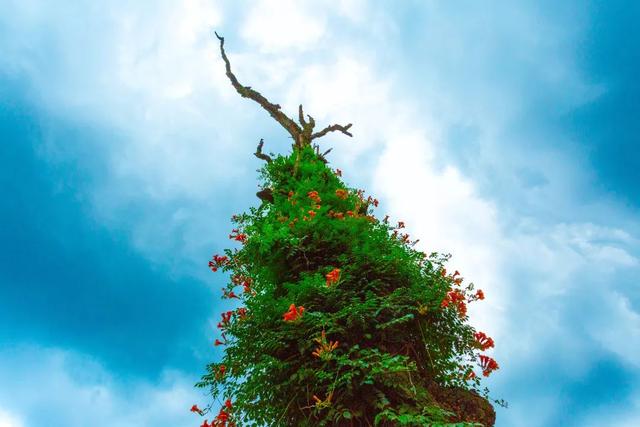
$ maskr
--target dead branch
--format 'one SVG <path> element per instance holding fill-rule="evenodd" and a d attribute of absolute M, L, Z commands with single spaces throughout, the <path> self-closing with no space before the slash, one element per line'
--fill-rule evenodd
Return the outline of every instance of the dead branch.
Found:
<path fill-rule="evenodd" d="M 347 130 L 353 125 L 351 123 L 345 126 L 336 124 L 327 127 L 321 131 L 313 134 L 311 135 L 311 139 L 315 139 L 323 136 L 330 132 L 335 131 L 339 131 L 350 137 L 354 136 Z"/>
<path fill-rule="evenodd" d="M 298 125 L 281 111 L 280 110 L 280 105 L 271 103 L 263 95 L 247 86 L 241 85 L 231 70 L 230 63 L 224 49 L 224 38 L 220 36 L 215 32 L 216 37 L 219 39 L 221 55 L 225 63 L 226 71 L 227 76 L 238 93 L 242 96 L 253 100 L 261 106 L 279 123 L 285 128 L 294 139 L 297 142 L 302 131 Z"/>
<path fill-rule="evenodd" d="M 262 153 L 262 149 L 264 142 L 265 141 L 261 138 L 257 147 L 257 151 L 253 154 L 260 159 L 261 159 L 269 163 L 273 160 L 271 158 L 269 155 Z"/>

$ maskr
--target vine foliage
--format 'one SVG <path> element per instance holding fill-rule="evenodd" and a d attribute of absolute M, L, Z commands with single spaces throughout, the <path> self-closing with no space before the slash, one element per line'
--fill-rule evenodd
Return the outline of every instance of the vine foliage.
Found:
<path fill-rule="evenodd" d="M 223 359 L 210 365 L 197 386 L 207 388 L 222 405 L 220 411 L 207 416 L 212 405 L 202 411 L 195 405 L 191 410 L 205 417 L 204 426 L 353 426 L 470 426 L 493 425 L 496 416 L 485 391 L 480 389 L 480 378 L 499 368 L 495 360 L 482 353 L 495 345 L 492 339 L 468 325 L 467 304 L 484 298 L 484 292 L 464 283 L 460 272 L 448 273 L 444 266 L 450 256 L 418 251 L 404 230 L 404 223 L 390 224 L 386 216 L 382 221 L 373 214 L 378 201 L 343 182 L 340 170 L 333 170 L 313 140 L 335 130 L 350 136 L 350 126 L 333 125 L 314 133 L 315 121 L 299 108 L 298 124 L 281 112 L 280 108 L 249 87 L 241 85 L 233 74 L 224 49 L 224 39 L 218 36 L 227 75 L 240 95 L 256 101 L 293 136 L 294 141 L 291 154 L 274 156 L 263 153 L 261 140 L 255 155 L 265 161 L 259 172 L 262 185 L 260 205 L 231 218 L 235 227 L 229 237 L 240 246 L 213 256 L 209 268 L 230 274 L 222 297 L 239 302 L 239 307 L 222 313 L 218 326 L 220 335 L 215 344 L 224 348 Z"/>

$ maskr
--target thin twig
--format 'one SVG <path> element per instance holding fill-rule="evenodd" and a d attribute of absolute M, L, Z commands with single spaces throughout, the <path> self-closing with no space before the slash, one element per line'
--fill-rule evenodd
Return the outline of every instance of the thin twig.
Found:
<path fill-rule="evenodd" d="M 263 153 L 262 154 L 262 149 L 264 142 L 265 141 L 261 138 L 257 147 L 257 151 L 253 154 L 260 159 L 265 160 L 268 164 L 272 161 L 271 157 Z"/>

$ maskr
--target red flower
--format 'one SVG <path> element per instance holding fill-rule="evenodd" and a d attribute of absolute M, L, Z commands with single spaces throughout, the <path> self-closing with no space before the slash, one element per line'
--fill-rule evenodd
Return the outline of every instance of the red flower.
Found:
<path fill-rule="evenodd" d="M 349 210 L 347 211 L 346 212 L 347 216 L 353 217 L 354 215 L 353 211 Z"/>
<path fill-rule="evenodd" d="M 321 199 L 319 196 L 318 192 L 314 190 L 307 193 L 308 197 L 317 203 L 320 203 Z"/>
<path fill-rule="evenodd" d="M 476 297 L 481 300 L 484 300 L 485 297 L 483 291 L 479 289 L 476 293 Z"/>
<path fill-rule="evenodd" d="M 494 347 L 494 342 L 491 338 L 486 336 L 484 332 L 478 332 L 474 334 L 474 335 L 480 346 L 483 351 L 488 349 Z"/>
<path fill-rule="evenodd" d="M 232 311 L 227 311 L 226 313 L 222 313 L 221 315 L 222 317 L 222 321 L 218 323 L 217 327 L 222 329 L 228 326 L 229 326 L 231 318 L 231 317 L 233 313 Z"/>
<path fill-rule="evenodd" d="M 224 365 L 220 365 L 220 366 L 217 373 L 216 374 L 216 379 L 218 379 L 224 377 L 226 370 L 226 366 Z"/>
<path fill-rule="evenodd" d="M 223 297 L 226 298 L 239 298 L 235 293 L 234 291 L 227 291 L 226 289 L 222 288 L 223 293 Z"/>
<path fill-rule="evenodd" d="M 216 254 L 216 255 L 213 256 L 213 260 L 208 263 L 210 269 L 214 272 L 216 272 L 218 268 L 220 268 L 228 263 L 228 258 L 225 256 L 220 256 Z"/>
<path fill-rule="evenodd" d="M 240 318 L 240 319 L 244 319 L 246 317 L 247 311 L 245 307 L 242 307 L 237 310 L 237 313 Z"/>
<path fill-rule="evenodd" d="M 230 234 L 229 237 L 229 239 L 233 239 L 240 242 L 244 244 L 245 243 L 247 239 L 247 235 L 243 233 L 239 233 L 238 229 L 234 229 L 233 228 L 232 233 L 237 233 L 234 235 L 235 234 Z"/>
<path fill-rule="evenodd" d="M 228 421 L 229 415 L 224 409 L 221 409 L 215 420 L 215 424 L 212 425 L 214 426 L 218 426 L 222 427 L 226 426 L 226 422 Z"/>
<path fill-rule="evenodd" d="M 218 339 L 216 339 L 214 343 L 215 346 L 223 345 L 226 343 L 224 342 L 223 342 Z"/>
<path fill-rule="evenodd" d="M 295 304 L 291 304 L 288 311 L 283 315 L 284 322 L 285 321 L 295 321 L 299 319 L 302 315 L 304 311 L 304 307 L 302 306 L 301 306 L 296 309 Z"/>
<path fill-rule="evenodd" d="M 206 419 L 200 427 L 211 427 L 211 426 L 208 422 Z"/>
<path fill-rule="evenodd" d="M 447 293 L 447 294 L 441 303 L 441 307 L 444 308 L 448 307 L 449 304 L 454 304 L 456 307 L 461 318 L 466 314 L 467 310 L 466 305 L 464 302 L 465 296 L 458 290 L 454 290 Z"/>
<path fill-rule="evenodd" d="M 341 270 L 335 267 L 332 271 L 326 274 L 326 286 L 329 287 L 334 283 L 338 282 Z"/>
<path fill-rule="evenodd" d="M 465 303 L 461 301 L 462 302 L 458 302 L 457 307 L 459 316 L 462 317 L 464 317 L 465 316 L 467 312 L 467 308 Z"/>
<path fill-rule="evenodd" d="M 495 370 L 499 368 L 497 362 L 493 359 L 489 357 L 484 355 L 479 356 L 481 367 L 483 370 L 483 375 L 488 377 L 490 373 Z"/>
<path fill-rule="evenodd" d="M 341 199 L 344 200 L 348 197 L 348 191 L 344 189 L 337 189 L 335 192 L 336 196 Z"/>
<path fill-rule="evenodd" d="M 309 216 L 313 219 L 315 217 L 316 213 L 315 211 L 311 210 L 308 211 Z"/>
<path fill-rule="evenodd" d="M 198 408 L 198 406 L 194 404 L 191 408 L 190 411 L 195 413 L 199 413 L 197 414 L 202 415 L 202 410 Z"/>
<path fill-rule="evenodd" d="M 399 221 L 398 223 L 398 227 L 396 228 L 405 228 L 405 223 L 403 221 Z"/>
<path fill-rule="evenodd" d="M 230 410 L 232 409 L 232 403 L 230 399 L 227 399 L 225 402 L 225 407 Z"/>

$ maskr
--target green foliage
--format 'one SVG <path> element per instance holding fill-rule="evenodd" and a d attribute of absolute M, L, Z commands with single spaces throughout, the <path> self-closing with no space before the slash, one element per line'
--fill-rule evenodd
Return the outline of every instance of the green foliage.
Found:
<path fill-rule="evenodd" d="M 476 359 L 479 346 L 460 302 L 442 307 L 454 288 L 468 303 L 480 297 L 471 295 L 472 285 L 462 288 L 460 278 L 445 273 L 444 264 L 449 258 L 435 253 L 427 255 L 414 249 L 407 235 L 401 235 L 402 223 L 395 227 L 374 217 L 372 211 L 377 201 L 344 184 L 339 177 L 307 146 L 287 156 L 278 156 L 260 170 L 264 187 L 272 188 L 274 200 L 233 218 L 236 236 L 247 236 L 240 250 L 225 250 L 228 261 L 220 264 L 221 270 L 232 273 L 227 291 L 236 293 L 244 303 L 246 311 L 230 311 L 229 320 L 218 325 L 227 339 L 223 361 L 209 365 L 198 387 L 209 387 L 214 398 L 223 397 L 233 402 L 232 418 L 239 425 L 299 426 L 370 425 L 469 426 L 478 424 L 446 423 L 456 415 L 441 408 L 428 391 L 431 384 L 478 390 L 479 378 L 465 380 Z M 283 317 L 292 304 L 305 309 L 300 316 L 295 310 L 288 321 Z M 297 154 L 301 158 L 295 177 L 293 173 Z M 338 275 L 337 281 L 326 278 L 331 271 Z M 322 357 L 314 355 L 323 346 Z"/>

